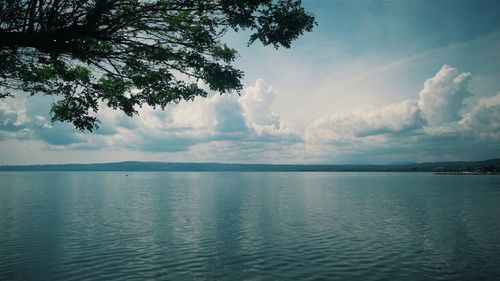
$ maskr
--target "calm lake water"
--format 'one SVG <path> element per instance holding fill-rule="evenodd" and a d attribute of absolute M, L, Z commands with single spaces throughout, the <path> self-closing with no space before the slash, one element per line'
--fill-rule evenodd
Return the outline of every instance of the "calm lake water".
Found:
<path fill-rule="evenodd" d="M 0 280 L 299 280 L 498 280 L 500 273 L 500 176 L 440 176 L 423 173 L 323 173 L 147 172 L 133 173 L 109 172 L 0 172 Z"/>

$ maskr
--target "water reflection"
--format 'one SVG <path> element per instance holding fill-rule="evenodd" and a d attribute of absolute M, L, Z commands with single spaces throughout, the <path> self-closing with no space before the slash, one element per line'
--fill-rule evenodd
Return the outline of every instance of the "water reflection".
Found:
<path fill-rule="evenodd" d="M 475 280 L 492 278 L 499 275 L 500 253 L 499 220 L 500 179 L 496 177 L 435 176 L 428 174 L 338 173 L 129 173 L 127 178 L 124 173 L 0 173 L 0 280 L 66 280 L 163 279 L 168 280 L 191 279 L 259 280 L 320 279 L 365 280 L 398 279 L 426 280 L 430 279 Z"/>

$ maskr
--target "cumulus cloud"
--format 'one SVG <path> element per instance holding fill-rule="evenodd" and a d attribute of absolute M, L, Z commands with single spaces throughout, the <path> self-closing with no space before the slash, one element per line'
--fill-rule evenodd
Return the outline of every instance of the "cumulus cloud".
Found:
<path fill-rule="evenodd" d="M 287 137 L 296 140 L 299 133 L 286 123 L 281 120 L 280 115 L 272 110 L 272 105 L 276 96 L 276 90 L 269 85 L 265 83 L 262 79 L 258 79 L 254 86 L 247 87 L 244 91 L 244 95 L 239 98 L 238 102 L 243 109 L 243 113 L 248 127 L 252 129 L 257 136 L 268 137 Z"/>
<path fill-rule="evenodd" d="M 244 110 L 244 114 L 250 126 L 258 125 L 263 126 L 272 126 L 279 127 L 280 123 L 280 119 L 279 115 L 271 110 L 271 106 L 275 99 L 275 90 L 270 86 L 265 83 L 262 79 L 258 79 L 254 86 L 247 87 L 244 92 L 244 95 L 237 100 Z"/>
<path fill-rule="evenodd" d="M 478 104 L 471 107 L 470 111 L 465 112 L 465 100 L 473 94 L 466 88 L 472 76 L 467 72 L 460 73 L 457 69 L 445 64 L 434 76 L 426 80 L 422 89 L 418 94 L 418 99 L 408 100 L 378 109 L 337 114 L 318 119 L 305 130 L 305 139 L 310 143 L 343 143 L 364 142 L 393 143 L 398 140 L 430 139 L 456 138 L 462 136 L 495 139 L 499 136 L 500 107 L 498 95 L 480 100 Z"/>
<path fill-rule="evenodd" d="M 7 139 L 30 140 L 39 140 L 47 144 L 47 148 L 54 146 L 61 146 L 70 145 L 78 143 L 82 144 L 87 142 L 80 133 L 75 131 L 72 127 L 66 124 L 60 124 L 52 125 L 48 116 L 39 115 L 37 110 L 31 110 L 37 108 L 32 105 L 40 102 L 40 97 L 27 98 L 22 97 L 18 99 L 6 99 L 0 105 L 0 139 Z"/>
<path fill-rule="evenodd" d="M 213 135 L 224 132 L 228 133 L 233 132 L 244 132 L 248 130 L 243 114 L 243 110 L 235 97 L 228 95 L 215 95 L 208 98 L 197 98 L 192 102 L 185 102 L 173 108 L 172 107 L 173 125 L 189 129 L 201 130 Z"/>
<path fill-rule="evenodd" d="M 463 119 L 459 122 L 460 125 L 479 136 L 482 139 L 489 139 L 497 141 L 500 141 L 500 91 L 494 96 L 487 98 L 480 99 L 477 105 L 472 108 L 470 112 L 466 113 Z"/>
<path fill-rule="evenodd" d="M 138 109 L 139 115 L 132 118 L 112 109 L 103 109 L 98 116 L 102 121 L 100 129 L 93 133 L 83 133 L 73 129 L 70 124 L 51 124 L 47 111 L 52 100 L 42 97 L 6 100 L 0 104 L 0 141 L 19 140 L 37 141 L 45 146 L 45 150 L 91 150 L 141 152 L 157 155 L 162 153 L 175 156 L 176 161 L 281 162 L 309 163 L 320 162 L 364 162 L 369 155 L 373 161 L 397 161 L 402 157 L 415 159 L 417 155 L 428 155 L 451 159 L 459 150 L 462 156 L 468 148 L 476 146 L 473 155 L 481 148 L 483 156 L 500 147 L 500 93 L 483 99 L 467 99 L 473 95 L 467 88 L 472 75 L 445 64 L 434 76 L 426 80 L 421 91 L 415 94 L 415 99 L 409 99 L 383 107 L 326 115 L 316 120 L 302 130 L 284 122 L 280 114 L 273 109 L 274 102 L 278 95 L 278 91 L 259 78 L 253 86 L 245 87 L 241 95 L 215 95 L 167 106 L 164 112 L 145 106 Z"/>
<path fill-rule="evenodd" d="M 420 114 L 420 110 L 417 103 L 412 100 L 407 100 L 398 104 L 390 105 L 385 107 L 380 110 L 371 111 L 365 116 L 366 124 L 365 128 L 360 131 L 355 135 L 359 137 L 382 134 L 399 134 L 418 129 L 422 127 L 425 123 Z"/>
<path fill-rule="evenodd" d="M 420 91 L 419 95 L 418 106 L 424 119 L 431 125 L 440 125 L 461 119 L 460 111 L 464 106 L 464 99 L 472 95 L 466 88 L 467 84 L 471 77 L 471 74 L 467 72 L 459 74 L 457 69 L 446 65 L 444 65 L 435 76 L 426 80 L 424 84 L 424 88 Z"/>
<path fill-rule="evenodd" d="M 282 122 L 279 115 L 271 110 L 276 92 L 260 78 L 254 85 L 244 89 L 241 96 L 233 95 L 213 95 L 206 98 L 197 98 L 191 102 L 185 102 L 167 107 L 165 112 L 158 112 L 146 107 L 141 111 L 136 119 L 139 124 L 133 131 L 137 139 L 134 141 L 136 149 L 159 151 L 186 151 L 202 144 L 213 143 L 238 142 L 240 153 L 252 142 L 296 142 L 301 140 L 300 135 Z M 148 128 L 146 132 L 143 128 Z"/>
<path fill-rule="evenodd" d="M 26 113 L 25 103 L 23 99 L 21 102 L 10 99 L 9 98 L 6 102 L 0 103 L 0 131 L 6 131 L 13 132 L 21 130 L 25 127 L 24 125 L 30 121 Z"/>
<path fill-rule="evenodd" d="M 401 134 L 421 128 L 425 122 L 421 117 L 417 102 L 412 100 L 407 100 L 398 104 L 390 105 L 380 109 L 347 113 L 343 113 L 327 117 L 318 119 L 310 126 L 306 129 L 305 136 L 306 140 L 313 142 L 334 142 L 339 143 L 352 142 L 365 137 L 372 137 L 371 140 L 384 140 L 381 138 L 376 138 L 377 135 L 389 134 L 390 135 Z"/>
<path fill-rule="evenodd" d="M 97 117 L 102 121 L 100 128 L 93 133 L 83 133 L 73 129 L 69 124 L 51 123 L 49 114 L 41 112 L 41 106 L 36 106 L 36 103 L 44 105 L 44 111 L 50 107 L 50 100 L 46 98 L 40 101 L 40 97 L 18 100 L 12 99 L 5 103 L 0 104 L 0 139 L 20 139 L 24 138 L 41 141 L 46 149 L 55 150 L 98 149 L 128 150 L 171 153 L 188 151 L 201 144 L 234 142 L 240 151 L 262 142 L 293 143 L 301 140 L 300 134 L 289 128 L 271 108 L 277 92 L 260 78 L 255 84 L 244 89 L 242 95 L 212 95 L 206 98 L 197 98 L 193 101 L 170 105 L 163 111 L 155 110 L 147 105 L 138 109 L 138 116 L 130 118 L 118 111 L 107 109 L 103 103 Z"/>

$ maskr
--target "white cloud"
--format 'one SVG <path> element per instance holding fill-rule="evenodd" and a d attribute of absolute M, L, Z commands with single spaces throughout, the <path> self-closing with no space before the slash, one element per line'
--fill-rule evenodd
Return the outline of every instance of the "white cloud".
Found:
<path fill-rule="evenodd" d="M 193 101 L 189 103 L 183 103 L 174 108 L 172 115 L 174 124 L 178 125 L 182 127 L 197 129 L 213 129 L 217 123 L 216 117 L 213 108 L 217 98 L 216 97 L 212 97 L 205 100 L 197 98 Z"/>
<path fill-rule="evenodd" d="M 453 150 L 460 155 L 466 142 L 471 151 L 486 150 L 496 147 L 497 151 L 500 147 L 491 143 L 500 141 L 500 93 L 494 96 L 481 99 L 475 104 L 464 107 L 465 99 L 472 95 L 467 88 L 467 83 L 472 77 L 470 73 L 459 73 L 456 68 L 445 65 L 433 77 L 426 80 L 423 88 L 418 95 L 418 99 L 405 101 L 376 109 L 336 114 L 320 118 L 305 129 L 305 140 L 312 144 L 328 144 L 336 146 L 348 147 L 353 151 L 362 151 L 366 155 L 383 152 L 387 156 L 392 152 L 404 149 L 405 153 L 437 153 L 433 148 Z"/>
<path fill-rule="evenodd" d="M 435 76 L 426 80 L 424 84 L 424 88 L 420 91 L 419 96 L 418 105 L 422 113 L 422 115 L 430 126 L 446 124 L 461 119 L 460 111 L 464 106 L 464 100 L 471 95 L 466 86 L 471 77 L 471 73 L 464 73 L 458 74 L 458 69 L 445 65 L 444 65 Z"/>
<path fill-rule="evenodd" d="M 243 109 L 243 113 L 248 127 L 252 129 L 257 136 L 278 137 L 289 137 L 293 139 L 297 138 L 299 133 L 289 125 L 281 120 L 280 115 L 272 110 L 272 106 L 275 100 L 277 91 L 263 81 L 263 79 L 258 79 L 253 87 L 252 86 L 245 88 L 244 93 L 238 100 L 238 102 Z"/>
<path fill-rule="evenodd" d="M 200 147 L 216 147 L 220 151 L 225 151 L 219 147 L 224 144 L 230 148 L 238 147 L 233 153 L 244 153 L 249 143 L 272 142 L 282 143 L 287 142 L 292 143 L 300 141 L 300 135 L 282 122 L 279 115 L 271 110 L 276 92 L 260 78 L 253 86 L 245 88 L 241 96 L 233 95 L 214 95 L 204 98 L 197 98 L 193 101 L 168 106 L 165 111 L 156 111 L 147 107 L 142 108 L 136 118 L 137 125 L 131 130 L 124 128 L 116 135 L 130 135 L 126 137 L 112 137 L 121 141 L 128 140 L 134 140 L 119 145 L 139 150 L 150 151 L 179 152 L 192 150 L 199 151 Z M 228 143 L 233 143 L 229 147 Z"/>
<path fill-rule="evenodd" d="M 420 111 L 416 101 L 411 100 L 407 100 L 400 103 L 387 106 L 383 108 L 366 111 L 361 111 L 349 113 L 344 113 L 318 119 L 310 126 L 306 129 L 305 136 L 307 141 L 314 142 L 334 142 L 341 143 L 357 141 L 361 138 L 371 137 L 371 141 L 382 141 L 385 139 L 375 136 L 386 134 L 399 134 L 421 128 L 424 123 L 420 115 Z"/>
<path fill-rule="evenodd" d="M 101 142 L 104 148 L 116 148 L 123 147 L 133 150 L 175 152 L 187 151 L 201 144 L 224 141 L 235 142 L 249 141 L 256 142 L 291 142 L 300 141 L 300 136 L 280 120 L 280 116 L 271 110 L 276 92 L 260 78 L 253 86 L 245 88 L 241 96 L 233 95 L 214 95 L 204 98 L 197 98 L 193 101 L 170 105 L 166 107 L 165 111 L 159 111 L 147 106 L 140 108 L 138 116 L 131 119 L 120 113 L 106 108 L 100 112 L 98 117 L 102 120 L 104 125 L 96 132 L 101 135 L 105 135 L 105 141 Z M 117 124 L 115 128 L 110 128 L 109 124 Z M 86 136 L 97 138 L 99 137 L 86 134 Z"/>
<path fill-rule="evenodd" d="M 500 91 L 494 96 L 487 98 L 480 99 L 477 105 L 473 107 L 469 113 L 465 114 L 464 118 L 460 121 L 460 125 L 469 131 L 477 135 L 482 139 L 488 139 L 498 141 L 500 141 Z"/>
<path fill-rule="evenodd" d="M 180 127 L 198 130 L 205 131 L 212 135 L 223 132 L 239 132 L 246 131 L 247 129 L 243 115 L 242 109 L 236 98 L 230 95 L 214 95 L 207 98 L 197 98 L 192 102 L 184 102 L 176 106 L 171 107 L 174 125 Z"/>
<path fill-rule="evenodd" d="M 410 100 L 406 100 L 397 104 L 390 105 L 385 107 L 380 110 L 376 110 L 368 113 L 366 117 L 367 128 L 358 132 L 357 136 L 366 136 L 387 133 L 401 133 L 421 128 L 425 123 L 421 117 L 419 108 L 417 102 Z"/>
<path fill-rule="evenodd" d="M 30 122 L 30 120 L 26 112 L 26 101 L 24 98 L 20 99 L 16 99 L 6 98 L 0 105 L 0 130 L 11 131 L 16 131 L 21 128 L 25 125 Z"/>
<path fill-rule="evenodd" d="M 239 103 L 243 108 L 246 119 L 250 126 L 254 125 L 273 126 L 279 126 L 280 122 L 279 114 L 271 111 L 271 106 L 275 99 L 276 91 L 270 86 L 265 83 L 262 79 L 258 79 L 253 87 L 252 86 L 245 88 L 244 93 L 238 100 Z"/>
<path fill-rule="evenodd" d="M 67 124 L 51 124 L 47 113 L 40 113 L 39 99 L 15 100 L 0 104 L 0 142 L 11 144 L 13 139 L 19 142 L 38 141 L 43 149 L 59 153 L 83 150 L 132 154 L 136 152 L 148 159 L 182 161 L 193 161 L 323 163 L 355 162 L 386 161 L 399 161 L 400 157 L 429 160 L 434 156 L 453 160 L 454 155 L 486 155 L 491 151 L 499 148 L 497 143 L 500 139 L 500 94 L 486 98 L 469 99 L 468 107 L 464 107 L 464 103 L 471 94 L 466 88 L 472 74 L 459 72 L 455 68 L 445 65 L 432 77 L 427 80 L 415 99 L 409 99 L 382 107 L 331 114 L 317 119 L 300 132 L 296 124 L 286 124 L 274 108 L 274 102 L 278 95 L 277 91 L 260 79 L 253 85 L 244 89 L 242 95 L 214 95 L 168 106 L 165 111 L 155 110 L 147 105 L 139 109 L 139 115 L 131 118 L 118 111 L 103 108 L 98 117 L 102 120 L 101 128 L 92 134 L 77 131 Z M 470 152 L 463 152 L 466 147 L 471 147 Z"/>
<path fill-rule="evenodd" d="M 417 100 L 408 100 L 395 104 L 389 105 L 380 109 L 339 114 L 317 119 L 315 123 L 306 130 L 307 139 L 324 139 L 333 141 L 340 140 L 353 141 L 354 139 L 377 135 L 406 133 L 424 128 L 426 132 L 436 133 L 446 131 L 454 131 L 463 129 L 463 125 L 467 123 L 463 118 L 471 119 L 473 115 L 479 115 L 475 112 L 490 110 L 497 106 L 499 98 L 495 97 L 484 99 L 468 113 L 463 112 L 465 99 L 472 95 L 467 88 L 467 83 L 471 77 L 471 73 L 459 73 L 456 68 L 445 65 L 433 77 L 426 80 Z"/>

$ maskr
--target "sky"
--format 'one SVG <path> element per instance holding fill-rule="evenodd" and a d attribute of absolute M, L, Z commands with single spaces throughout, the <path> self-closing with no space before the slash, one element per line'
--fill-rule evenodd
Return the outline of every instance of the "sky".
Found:
<path fill-rule="evenodd" d="M 85 163 L 129 161 L 222 162 L 228 163 L 381 164 L 438 161 L 481 160 L 500 157 L 500 16 L 500 1 L 336 1 L 304 0 L 303 7 L 316 16 L 317 27 L 294 42 L 291 49 L 275 49 L 257 44 L 247 47 L 248 34 L 244 32 L 228 34 L 225 39 L 229 45 L 238 49 L 240 56 L 235 65 L 245 72 L 242 95 L 214 95 L 168 106 L 164 111 L 142 107 L 139 115 L 132 118 L 106 108 L 100 112 L 101 128 L 93 133 L 82 133 L 67 124 L 51 124 L 49 114 L 50 105 L 53 101 L 50 97 L 18 95 L 0 102 L 0 165 L 55 163 Z"/>

